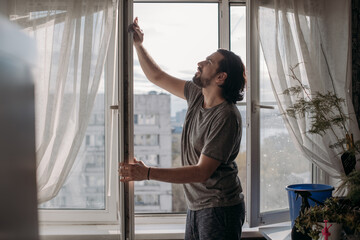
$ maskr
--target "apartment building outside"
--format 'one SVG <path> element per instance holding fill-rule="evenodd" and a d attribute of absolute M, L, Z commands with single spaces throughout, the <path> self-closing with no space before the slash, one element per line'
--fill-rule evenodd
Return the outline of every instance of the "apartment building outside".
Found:
<path fill-rule="evenodd" d="M 104 164 L 105 154 L 105 110 L 104 93 L 99 93 L 96 98 L 85 136 L 77 158 L 69 175 L 64 185 L 57 196 L 53 199 L 41 205 L 40 208 L 81 209 L 104 209 L 106 192 L 105 185 L 105 168 Z M 159 94 L 155 92 L 149 92 L 149 94 L 138 94 L 134 95 L 134 152 L 137 159 L 145 162 L 148 166 L 165 167 L 172 167 L 172 144 L 170 112 L 170 95 L 166 94 Z M 135 183 L 135 212 L 172 212 L 172 185 L 157 181 L 144 181 Z"/>

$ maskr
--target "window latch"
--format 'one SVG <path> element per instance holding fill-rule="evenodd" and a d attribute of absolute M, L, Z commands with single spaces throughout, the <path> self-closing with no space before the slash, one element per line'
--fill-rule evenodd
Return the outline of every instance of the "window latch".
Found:
<path fill-rule="evenodd" d="M 252 112 L 255 113 L 259 110 L 258 109 L 262 108 L 267 109 L 274 109 L 274 106 L 268 105 L 256 104 L 258 103 L 252 102 Z"/>

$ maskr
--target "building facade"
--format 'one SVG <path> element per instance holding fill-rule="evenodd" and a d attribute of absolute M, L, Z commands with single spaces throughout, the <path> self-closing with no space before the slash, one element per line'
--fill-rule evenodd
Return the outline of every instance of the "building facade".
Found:
<path fill-rule="evenodd" d="M 148 94 L 138 94 L 134 95 L 134 154 L 137 159 L 142 161 L 149 166 L 168 168 L 172 166 L 172 150 L 170 108 L 170 95 L 166 94 L 157 94 L 155 91 Z M 135 212 L 172 212 L 172 189 L 171 184 L 157 181 L 143 181 L 139 182 L 135 182 Z"/>

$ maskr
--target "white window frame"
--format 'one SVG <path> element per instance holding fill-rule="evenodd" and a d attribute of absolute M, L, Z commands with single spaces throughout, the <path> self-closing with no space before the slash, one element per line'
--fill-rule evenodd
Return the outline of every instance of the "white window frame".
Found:
<path fill-rule="evenodd" d="M 253 227 L 280 222 L 289 221 L 289 211 L 288 209 L 262 213 L 260 211 L 260 147 L 260 79 L 259 75 L 260 67 L 260 54 L 258 32 L 256 20 L 257 18 L 257 9 L 254 1 L 247 1 L 247 44 L 247 74 L 248 79 L 247 86 L 247 124 L 247 182 L 247 202 L 252 204 L 247 204 L 247 219 L 250 227 Z"/>

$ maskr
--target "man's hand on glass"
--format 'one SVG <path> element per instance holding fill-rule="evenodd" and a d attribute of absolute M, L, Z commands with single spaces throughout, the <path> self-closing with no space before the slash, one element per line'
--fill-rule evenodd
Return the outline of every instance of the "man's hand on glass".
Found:
<path fill-rule="evenodd" d="M 142 43 L 144 38 L 144 34 L 141 28 L 139 27 L 138 22 L 138 17 L 136 17 L 133 22 L 133 23 L 129 25 L 128 30 L 129 33 L 133 33 L 133 38 L 135 46 L 136 44 L 140 44 Z"/>

